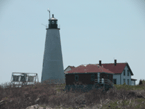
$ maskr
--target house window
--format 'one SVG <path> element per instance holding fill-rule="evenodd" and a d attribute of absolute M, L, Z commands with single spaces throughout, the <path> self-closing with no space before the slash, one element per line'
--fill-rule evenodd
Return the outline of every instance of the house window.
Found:
<path fill-rule="evenodd" d="M 135 81 L 132 81 L 132 85 L 135 85 Z"/>
<path fill-rule="evenodd" d="M 94 81 L 95 79 L 95 75 L 93 73 L 91 76 L 91 81 Z"/>
<path fill-rule="evenodd" d="M 127 71 L 128 73 L 128 77 L 129 75 L 129 70 Z"/>
<path fill-rule="evenodd" d="M 116 84 L 116 79 L 113 79 L 113 83 Z"/>
<path fill-rule="evenodd" d="M 123 71 L 124 73 L 124 77 L 125 75 L 125 70 Z"/>
<path fill-rule="evenodd" d="M 108 78 L 109 80 L 110 76 L 108 73 Z"/>
<path fill-rule="evenodd" d="M 78 81 L 79 79 L 79 75 L 75 75 L 75 81 Z"/>
<path fill-rule="evenodd" d="M 128 86 L 129 84 L 129 78 L 127 82 L 128 82 Z"/>
<path fill-rule="evenodd" d="M 126 83 L 125 80 L 124 78 L 124 83 Z"/>

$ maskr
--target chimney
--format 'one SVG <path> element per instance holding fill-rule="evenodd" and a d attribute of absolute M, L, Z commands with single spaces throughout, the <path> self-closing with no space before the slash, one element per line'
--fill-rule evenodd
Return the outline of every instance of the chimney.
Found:
<path fill-rule="evenodd" d="M 54 18 L 54 14 L 52 14 L 52 18 Z"/>
<path fill-rule="evenodd" d="M 99 64 L 101 67 L 101 60 L 99 60 Z"/>
<path fill-rule="evenodd" d="M 116 58 L 114 61 L 114 65 L 116 66 L 117 62 Z"/>

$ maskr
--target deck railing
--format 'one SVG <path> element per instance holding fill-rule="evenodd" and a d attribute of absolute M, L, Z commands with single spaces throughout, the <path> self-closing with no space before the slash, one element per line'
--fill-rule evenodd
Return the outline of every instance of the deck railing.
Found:
<path fill-rule="evenodd" d="M 114 83 L 112 82 L 108 79 L 107 78 L 108 83 L 112 85 L 110 86 L 114 86 Z"/>
<path fill-rule="evenodd" d="M 106 80 L 99 79 L 99 83 L 102 84 L 107 84 L 113 87 L 114 87 L 114 83 L 109 80 L 110 79 L 104 79 Z M 95 79 L 95 83 L 98 83 L 98 79 Z"/>

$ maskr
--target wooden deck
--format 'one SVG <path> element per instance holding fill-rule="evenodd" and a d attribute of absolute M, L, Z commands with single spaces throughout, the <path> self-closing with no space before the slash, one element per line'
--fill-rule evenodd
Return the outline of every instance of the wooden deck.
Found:
<path fill-rule="evenodd" d="M 114 84 L 108 79 L 107 79 L 103 81 L 100 80 L 99 83 L 97 79 L 95 79 L 94 84 L 90 85 L 91 84 L 85 85 L 66 85 L 65 90 L 70 90 L 71 88 L 75 90 L 78 89 L 86 90 L 90 90 L 94 88 L 97 89 L 104 88 L 106 92 L 107 91 L 109 90 L 109 89 L 114 87 Z"/>

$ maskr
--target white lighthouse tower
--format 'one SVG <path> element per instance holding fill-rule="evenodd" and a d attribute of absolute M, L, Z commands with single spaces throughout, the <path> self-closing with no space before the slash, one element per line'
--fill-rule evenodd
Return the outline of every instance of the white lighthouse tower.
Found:
<path fill-rule="evenodd" d="M 46 80 L 53 81 L 53 84 L 55 81 L 56 85 L 58 83 L 65 83 L 65 76 L 63 68 L 63 64 L 62 55 L 61 46 L 60 35 L 59 30 L 60 30 L 57 26 L 57 19 L 53 17 L 55 16 L 52 13 L 52 18 L 49 18 L 49 23 L 48 28 L 45 29 L 47 30 L 46 35 L 45 47 L 43 61 L 42 75 L 41 82 L 46 81 Z M 50 13 L 49 14 L 50 16 Z"/>

